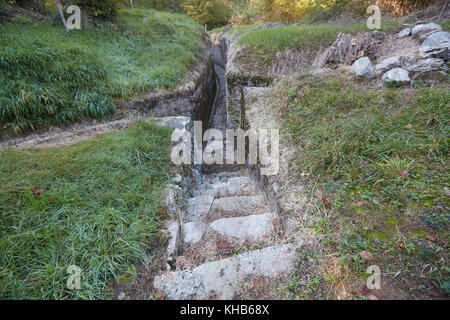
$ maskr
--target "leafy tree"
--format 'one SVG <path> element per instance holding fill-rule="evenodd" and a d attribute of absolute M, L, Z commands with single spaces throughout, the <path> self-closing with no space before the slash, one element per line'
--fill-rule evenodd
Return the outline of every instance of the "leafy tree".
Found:
<path fill-rule="evenodd" d="M 222 25 L 227 24 L 231 16 L 231 8 L 230 3 L 226 0 L 184 0 L 182 6 L 188 15 L 201 24 L 205 24 L 211 28 Z"/>

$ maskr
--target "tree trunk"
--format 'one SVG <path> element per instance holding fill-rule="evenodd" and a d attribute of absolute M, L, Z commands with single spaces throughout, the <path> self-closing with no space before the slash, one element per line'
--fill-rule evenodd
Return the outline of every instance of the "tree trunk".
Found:
<path fill-rule="evenodd" d="M 56 0 L 56 2 L 61 19 L 65 28 L 68 33 L 69 31 L 65 17 L 64 18 L 63 8 L 61 4 L 60 0 Z"/>

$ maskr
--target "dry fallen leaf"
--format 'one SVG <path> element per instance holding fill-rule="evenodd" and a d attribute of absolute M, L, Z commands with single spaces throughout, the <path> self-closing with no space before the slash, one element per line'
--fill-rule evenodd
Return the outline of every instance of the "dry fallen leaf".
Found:
<path fill-rule="evenodd" d="M 444 187 L 444 193 L 448 196 L 450 196 L 450 190 L 446 187 Z"/>
<path fill-rule="evenodd" d="M 374 259 L 374 258 L 371 253 L 365 250 L 361 252 L 360 255 L 363 259 L 370 261 L 373 261 Z"/>
<path fill-rule="evenodd" d="M 434 236 L 432 235 L 429 235 L 425 236 L 426 239 L 433 242 L 437 240 L 438 239 Z"/>
<path fill-rule="evenodd" d="M 405 245 L 402 243 L 398 243 L 398 246 L 402 248 L 405 248 Z"/>
<path fill-rule="evenodd" d="M 367 296 L 368 295 L 370 291 L 368 287 L 365 285 L 364 285 L 361 291 L 361 293 L 363 296 Z"/>
<path fill-rule="evenodd" d="M 156 299 L 159 300 L 163 300 L 164 296 L 161 292 L 158 292 L 156 295 Z"/>
<path fill-rule="evenodd" d="M 400 173 L 403 181 L 404 180 L 407 178 L 408 174 L 409 173 L 405 170 L 402 170 Z"/>
<path fill-rule="evenodd" d="M 253 282 L 253 289 L 254 291 L 258 291 L 260 287 L 259 281 L 256 279 L 254 279 Z"/>
<path fill-rule="evenodd" d="M 224 241 L 220 241 L 217 246 L 219 249 L 226 249 L 230 246 L 229 245 L 228 243 Z"/>

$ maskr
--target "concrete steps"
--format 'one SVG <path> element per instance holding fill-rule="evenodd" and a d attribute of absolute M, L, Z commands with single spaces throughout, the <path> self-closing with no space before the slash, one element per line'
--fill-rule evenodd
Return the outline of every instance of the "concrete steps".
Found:
<path fill-rule="evenodd" d="M 263 277 L 281 274 L 293 270 L 293 250 L 289 245 L 275 246 L 271 243 L 276 227 L 276 215 L 272 214 L 267 201 L 254 182 L 248 177 L 242 176 L 238 173 L 221 172 L 204 176 L 204 187 L 196 191 L 197 196 L 188 199 L 186 211 L 182 213 L 182 222 L 179 234 L 173 236 L 169 242 L 173 252 L 178 254 L 170 265 L 177 271 L 165 272 L 154 279 L 154 287 L 168 299 L 203 299 L 207 298 L 230 299 L 235 298 L 240 282 L 249 276 Z M 241 254 L 243 248 L 250 251 Z"/>

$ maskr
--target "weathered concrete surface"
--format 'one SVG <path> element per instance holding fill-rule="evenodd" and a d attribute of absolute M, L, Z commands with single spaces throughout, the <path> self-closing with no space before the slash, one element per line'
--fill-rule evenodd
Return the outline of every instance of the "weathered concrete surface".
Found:
<path fill-rule="evenodd" d="M 214 200 L 214 197 L 206 195 L 200 196 L 188 199 L 188 205 L 183 217 L 186 221 L 200 221 L 202 217 L 208 213 Z"/>
<path fill-rule="evenodd" d="M 199 242 L 202 238 L 204 233 L 205 233 L 207 226 L 205 223 L 201 222 L 188 222 L 190 223 L 185 223 L 183 229 L 183 240 L 185 243 L 189 243 L 193 244 Z"/>
<path fill-rule="evenodd" d="M 290 244 L 281 246 L 267 247 L 263 249 L 244 253 L 237 256 L 203 264 L 192 270 L 188 269 L 181 271 L 163 274 L 154 278 L 154 287 L 165 295 L 166 299 L 173 299 L 177 300 L 186 299 L 205 299 L 212 296 L 218 299 L 231 299 L 236 298 L 236 294 L 240 283 L 247 277 L 252 276 L 265 277 L 282 275 L 293 270 L 294 266 L 295 252 Z"/>
<path fill-rule="evenodd" d="M 247 177 L 236 177 L 227 179 L 227 182 L 220 182 L 209 185 L 207 185 L 207 189 L 202 194 L 214 196 L 216 198 L 226 197 L 241 196 L 247 196 L 256 195 L 258 190 L 255 184 Z"/>
<path fill-rule="evenodd" d="M 167 261 L 171 261 L 178 255 L 178 251 L 180 246 L 181 236 L 181 232 L 180 225 L 178 221 L 169 221 L 166 225 L 167 230 L 168 234 L 167 251 Z"/>
<path fill-rule="evenodd" d="M 180 212 L 179 206 L 180 198 L 181 200 L 182 191 L 181 187 L 178 186 L 173 184 L 168 184 L 164 190 L 163 194 L 164 194 L 163 200 L 162 201 L 162 205 L 167 208 L 167 211 L 170 216 L 174 218 L 179 216 L 179 210 Z"/>
<path fill-rule="evenodd" d="M 221 235 L 235 239 L 243 240 L 247 240 L 251 242 L 255 242 L 263 240 L 265 236 L 269 235 L 273 228 L 273 216 L 270 212 L 266 214 L 253 215 L 242 217 L 227 218 L 216 220 L 209 226 L 215 231 L 221 234 Z"/>
<path fill-rule="evenodd" d="M 264 212 L 268 211 L 267 205 L 263 196 L 261 195 L 255 196 L 238 196 L 215 199 L 211 207 L 211 212 L 237 213 L 242 212 L 247 212 L 252 209 L 256 209 L 265 210 Z"/>

